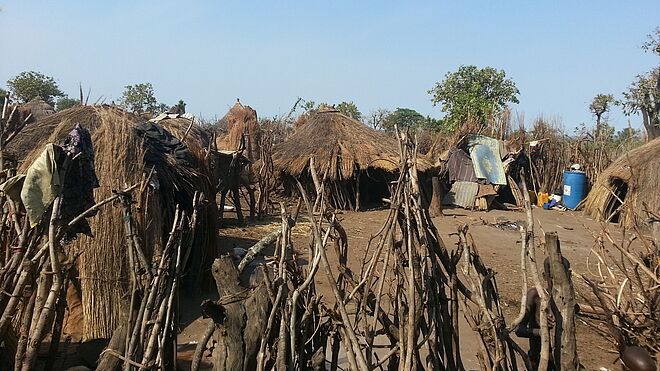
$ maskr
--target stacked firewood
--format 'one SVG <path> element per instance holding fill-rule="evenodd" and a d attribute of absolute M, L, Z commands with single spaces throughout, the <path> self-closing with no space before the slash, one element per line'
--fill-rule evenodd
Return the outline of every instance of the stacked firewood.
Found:
<path fill-rule="evenodd" d="M 281 229 L 265 237 L 251 248 L 237 267 L 228 256 L 215 260 L 214 269 L 220 300 L 205 303 L 205 311 L 212 322 L 198 345 L 193 370 L 199 367 L 201 357 L 210 339 L 214 340 L 213 361 L 215 370 L 242 369 L 339 369 L 342 364 L 356 370 L 387 369 L 464 369 L 461 357 L 459 324 L 460 308 L 481 340 L 479 355 L 483 370 L 519 370 L 518 357 L 523 358 L 523 365 L 529 367 L 526 353 L 508 336 L 518 323 L 507 326 L 501 310 L 493 271 L 484 265 L 466 228 L 459 229 L 460 241 L 455 251 L 445 245 L 434 225 L 419 186 L 415 164 L 416 149 L 414 141 L 405 133 L 399 133 L 401 159 L 398 179 L 393 183 L 390 212 L 378 234 L 372 236 L 358 272 L 351 268 L 348 259 L 349 240 L 338 215 L 331 209 L 324 193 L 326 177 L 312 174 L 317 192 L 315 205 L 311 203 L 304 188 L 298 184 L 302 204 L 308 215 L 312 241 L 307 253 L 309 263 L 305 270 L 299 267 L 289 235 L 296 219 L 281 206 L 282 222 Z M 544 313 L 548 311 L 550 296 L 539 280 L 532 235 L 522 230 L 521 264 L 525 267 L 533 266 L 534 282 L 543 293 Z M 275 258 L 255 269 L 249 284 L 238 276 L 268 244 L 275 244 Z M 548 366 L 550 337 L 546 315 L 542 315 L 544 366 Z M 332 298 L 320 298 L 314 285 L 319 280 L 329 283 Z M 567 320 L 566 337 L 575 336 Z M 327 258 L 334 253 L 336 259 Z"/>
<path fill-rule="evenodd" d="M 123 370 L 174 369 L 176 365 L 176 357 L 179 311 L 179 291 L 182 270 L 191 254 L 193 238 L 197 224 L 200 198 L 195 194 L 192 216 L 177 207 L 172 227 L 166 244 L 160 256 L 153 256 L 149 259 L 139 238 L 138 226 L 132 214 L 132 199 L 129 193 L 121 193 L 120 197 L 127 243 L 130 283 L 130 303 L 127 313 L 127 317 L 114 332 L 109 345 L 102 354 L 97 369 L 104 370 L 113 370 L 123 363 Z"/>

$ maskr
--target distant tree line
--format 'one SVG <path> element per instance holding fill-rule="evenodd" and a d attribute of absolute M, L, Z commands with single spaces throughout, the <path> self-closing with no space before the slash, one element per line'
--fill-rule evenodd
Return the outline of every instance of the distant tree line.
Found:
<path fill-rule="evenodd" d="M 508 110 L 509 105 L 519 103 L 520 92 L 512 79 L 507 77 L 505 72 L 491 67 L 478 68 L 472 65 L 467 65 L 447 74 L 428 91 L 434 106 L 439 106 L 444 116 L 438 119 L 423 115 L 410 108 L 399 107 L 392 111 L 380 107 L 365 116 L 353 101 L 343 101 L 332 106 L 340 112 L 377 130 L 392 131 L 394 127 L 441 132 L 453 132 L 462 125 L 469 123 L 484 127 Z M 625 115 L 640 114 L 649 140 L 660 136 L 660 67 L 656 67 L 637 76 L 619 100 L 611 94 L 601 93 L 595 96 L 588 107 L 595 119 L 595 127 L 593 135 L 597 138 L 607 133 L 608 115 L 613 106 L 621 106 Z M 35 71 L 25 71 L 7 81 L 7 87 L 12 98 L 20 103 L 25 103 L 38 96 L 55 107 L 58 111 L 81 104 L 80 99 L 69 97 L 60 90 L 54 78 Z M 156 114 L 172 110 L 179 113 L 185 112 L 186 103 L 181 100 L 171 107 L 157 100 L 152 83 L 146 82 L 125 86 L 118 105 L 136 114 Z M 648 39 L 642 46 L 643 50 L 660 56 L 660 26 L 648 35 Z M 306 113 L 328 104 L 303 101 L 302 107 Z M 8 92 L 0 88 L 0 102 L 4 101 Z"/>
<path fill-rule="evenodd" d="M 59 111 L 67 109 L 81 104 L 80 99 L 72 98 L 62 92 L 54 78 L 35 71 L 24 71 L 7 81 L 7 86 L 12 99 L 21 104 L 25 104 L 36 97 L 39 97 Z M 179 113 L 185 113 L 186 102 L 179 100 L 171 109 L 169 105 L 162 103 L 158 103 L 151 83 L 141 83 L 125 86 L 119 105 L 129 111 L 138 114 L 157 114 L 172 109 Z M 0 88 L 0 103 L 4 104 L 8 92 Z"/>

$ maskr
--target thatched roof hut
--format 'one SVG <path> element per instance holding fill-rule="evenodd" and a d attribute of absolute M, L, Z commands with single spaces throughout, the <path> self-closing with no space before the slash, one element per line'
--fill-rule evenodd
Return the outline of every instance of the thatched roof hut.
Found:
<path fill-rule="evenodd" d="M 39 120 L 48 116 L 55 113 L 54 108 L 40 97 L 41 96 L 37 96 L 31 100 L 27 103 L 21 107 L 25 110 L 29 110 L 35 120 Z"/>
<path fill-rule="evenodd" d="M 631 226 L 635 224 L 642 226 L 647 225 L 648 214 L 644 211 L 649 211 L 657 214 L 660 210 L 660 193 L 658 189 L 660 182 L 660 138 L 656 139 L 621 156 L 599 175 L 584 203 L 584 209 L 585 213 L 599 220 L 608 220 L 624 226 Z"/>
<path fill-rule="evenodd" d="M 309 185 L 310 175 L 310 159 L 314 158 L 315 168 L 320 179 L 325 175 L 329 185 L 329 193 L 332 197 L 331 202 L 337 208 L 350 209 L 371 203 L 380 203 L 381 199 L 389 196 L 388 182 L 392 180 L 399 168 L 399 147 L 396 138 L 370 128 L 334 110 L 327 110 L 314 113 L 284 142 L 273 146 L 273 162 L 275 170 L 286 176 L 294 177 L 306 181 Z M 417 164 L 418 170 L 423 172 L 431 169 L 432 165 L 425 157 L 420 155 Z"/>
<path fill-rule="evenodd" d="M 95 169 L 101 186 L 94 191 L 94 199 L 101 200 L 112 195 L 112 191 L 140 182 L 147 173 L 154 169 L 158 182 L 157 186 L 146 187 L 145 191 L 133 195 L 137 205 L 133 216 L 145 232 L 140 236 L 148 255 L 157 256 L 164 246 L 177 203 L 184 209 L 190 208 L 194 191 L 200 191 L 213 201 L 214 196 L 207 175 L 199 170 L 204 159 L 194 149 L 208 146 L 208 139 L 196 131 L 191 130 L 185 140 L 192 153 L 190 163 L 182 163 L 176 155 L 148 146 L 145 139 L 136 131 L 136 127 L 145 123 L 144 119 L 114 107 L 106 106 L 79 106 L 51 115 L 27 127 L 7 148 L 8 154 L 21 163 L 19 171 L 24 171 L 41 152 L 46 143 L 60 143 L 77 123 L 90 131 L 95 153 Z M 115 329 L 127 305 L 128 275 L 125 235 L 120 208 L 107 206 L 89 220 L 94 237 L 81 236 L 66 248 L 83 252 L 77 262 L 79 274 L 83 316 L 82 333 L 84 339 L 108 338 Z M 211 207 L 201 214 L 199 233 L 195 237 L 187 275 L 196 280 L 210 268 L 210 261 L 213 257 L 215 240 L 213 211 Z M 161 126 L 175 136 L 185 132 L 189 126 L 184 122 L 166 120 Z"/>
<path fill-rule="evenodd" d="M 245 154 L 250 160 L 254 161 L 260 158 L 259 144 L 261 137 L 261 130 L 258 121 L 257 111 L 249 106 L 244 105 L 238 100 L 221 120 L 222 122 L 226 123 L 227 134 L 223 137 L 219 137 L 217 143 L 217 148 L 219 149 L 232 151 L 238 149 L 240 144 L 242 135 L 246 133 L 246 150 Z"/>

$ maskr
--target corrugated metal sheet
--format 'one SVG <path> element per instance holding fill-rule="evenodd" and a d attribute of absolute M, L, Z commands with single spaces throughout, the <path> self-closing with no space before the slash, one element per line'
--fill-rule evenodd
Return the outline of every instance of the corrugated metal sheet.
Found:
<path fill-rule="evenodd" d="M 474 208 L 476 196 L 479 189 L 479 184 L 473 182 L 469 182 L 457 181 L 452 186 L 451 190 L 447 193 L 443 199 L 443 204 L 450 205 L 454 205 L 459 206 L 465 208 Z"/>
<path fill-rule="evenodd" d="M 481 179 L 485 179 L 492 184 L 505 185 L 507 184 L 506 178 L 500 155 L 500 145 L 498 140 L 489 137 L 478 135 L 469 136 L 468 146 L 473 164 L 475 175 Z"/>
<path fill-rule="evenodd" d="M 475 174 L 471 158 L 466 152 L 460 149 L 452 149 L 449 153 L 449 157 L 447 161 L 447 167 L 450 182 L 458 181 L 475 182 L 478 180 Z"/>

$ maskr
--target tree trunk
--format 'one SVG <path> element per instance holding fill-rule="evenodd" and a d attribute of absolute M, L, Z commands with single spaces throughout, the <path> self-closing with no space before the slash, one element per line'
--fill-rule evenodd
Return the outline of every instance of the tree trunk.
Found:
<path fill-rule="evenodd" d="M 113 334 L 108 345 L 100 357 L 96 370 L 101 371 L 112 371 L 117 369 L 124 362 L 119 358 L 110 352 L 123 355 L 126 344 L 127 326 L 122 323 L 113 333 Z"/>
<path fill-rule="evenodd" d="M 659 120 L 657 118 L 653 118 L 650 113 L 645 107 L 641 107 L 641 113 L 643 120 L 643 124 L 645 128 L 647 133 L 648 141 L 650 141 L 660 136 L 660 123 L 656 122 Z"/>
<path fill-rule="evenodd" d="M 214 370 L 242 370 L 255 368 L 257 355 L 269 312 L 268 303 L 269 298 L 265 287 L 262 282 L 250 295 L 246 300 L 241 300 L 221 306 L 223 313 L 222 318 L 214 320 L 217 327 L 214 336 L 217 342 L 213 357 Z M 220 298 L 237 294 L 245 290 L 239 283 L 239 273 L 230 256 L 226 255 L 214 261 L 212 271 Z"/>

